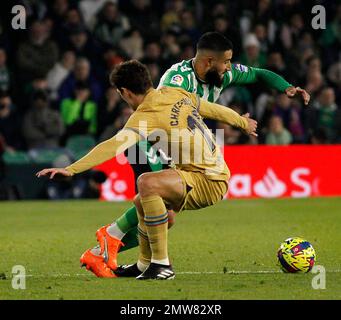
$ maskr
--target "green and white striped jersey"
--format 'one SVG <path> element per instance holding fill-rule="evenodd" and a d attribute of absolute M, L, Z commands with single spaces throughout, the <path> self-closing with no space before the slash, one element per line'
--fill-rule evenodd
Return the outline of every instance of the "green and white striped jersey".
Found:
<path fill-rule="evenodd" d="M 196 76 L 193 65 L 193 60 L 183 60 L 183 61 L 173 65 L 166 71 L 160 80 L 158 87 L 159 88 L 163 86 L 180 87 L 189 92 L 198 94 L 202 98 L 210 102 L 216 102 L 218 99 L 222 91 L 231 85 L 242 85 L 261 81 L 271 88 L 274 88 L 282 92 L 291 85 L 280 76 L 268 70 L 250 67 L 239 64 L 232 64 L 231 70 L 225 73 L 222 86 L 218 87 L 204 83 Z"/>

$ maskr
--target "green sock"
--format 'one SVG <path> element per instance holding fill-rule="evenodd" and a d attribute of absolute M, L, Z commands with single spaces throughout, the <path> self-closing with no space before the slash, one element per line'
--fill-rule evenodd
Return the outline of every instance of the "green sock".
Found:
<path fill-rule="evenodd" d="M 116 223 L 120 230 L 124 233 L 126 233 L 124 237 L 123 237 L 121 241 L 125 244 L 119 251 L 120 252 L 127 250 L 134 247 L 138 246 L 138 236 L 137 229 L 138 221 L 137 212 L 135 206 L 130 208 L 123 214 L 123 215 L 116 220 Z"/>
<path fill-rule="evenodd" d="M 137 210 L 136 210 L 135 206 L 130 208 L 127 211 L 115 221 L 120 230 L 124 233 L 126 233 L 132 228 L 137 226 L 138 224 Z"/>
<path fill-rule="evenodd" d="M 128 231 L 122 239 L 121 241 L 125 244 L 124 246 L 120 248 L 119 252 L 122 252 L 138 246 L 139 244 L 138 239 L 138 235 L 137 226 L 134 227 Z"/>

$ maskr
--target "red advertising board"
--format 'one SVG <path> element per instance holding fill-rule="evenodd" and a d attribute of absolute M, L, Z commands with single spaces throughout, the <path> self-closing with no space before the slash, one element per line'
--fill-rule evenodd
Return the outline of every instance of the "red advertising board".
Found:
<path fill-rule="evenodd" d="M 251 198 L 260 197 L 264 198 L 330 196 L 341 195 L 341 145 L 327 146 L 298 145 L 294 146 L 224 146 L 224 158 L 231 171 L 228 198 Z M 131 200 L 135 193 L 133 172 L 129 164 L 114 159 L 101 165 L 97 168 L 107 173 L 108 179 L 102 186 L 102 200 Z"/>
<path fill-rule="evenodd" d="M 119 156 L 96 167 L 96 169 L 103 171 L 107 174 L 108 178 L 101 186 L 101 200 L 113 201 L 132 200 L 135 194 L 135 188 L 134 173 L 132 169 L 124 155 L 125 154 L 120 154 Z"/>
<path fill-rule="evenodd" d="M 232 198 L 249 197 L 300 197 L 323 196 L 341 195 L 341 146 L 324 146 L 298 145 L 296 146 L 247 146 L 249 147 L 237 146 L 231 147 L 225 146 L 225 152 L 224 156 L 232 174 L 229 183 L 229 191 L 228 196 Z"/>

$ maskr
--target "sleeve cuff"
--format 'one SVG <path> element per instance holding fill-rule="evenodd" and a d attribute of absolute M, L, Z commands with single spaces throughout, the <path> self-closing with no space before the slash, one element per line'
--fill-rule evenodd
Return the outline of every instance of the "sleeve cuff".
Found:
<path fill-rule="evenodd" d="M 240 115 L 242 124 L 241 128 L 245 130 L 246 130 L 248 126 L 248 122 L 246 118 L 241 116 Z"/>
<path fill-rule="evenodd" d="M 69 166 L 64 169 L 67 170 L 71 175 L 71 176 L 75 175 L 76 172 L 73 170 L 71 166 Z"/>

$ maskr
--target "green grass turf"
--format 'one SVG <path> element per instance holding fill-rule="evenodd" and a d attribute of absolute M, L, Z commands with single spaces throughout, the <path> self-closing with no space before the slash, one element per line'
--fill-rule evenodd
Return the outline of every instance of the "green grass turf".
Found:
<path fill-rule="evenodd" d="M 172 281 L 138 281 L 134 279 L 99 279 L 84 269 L 79 268 L 79 258 L 83 251 L 95 244 L 95 232 L 97 228 L 112 221 L 131 205 L 130 203 L 113 203 L 92 201 L 40 202 L 1 202 L 0 210 L 0 299 L 265 299 L 341 299 L 341 198 L 315 198 L 310 199 L 254 200 L 231 200 L 222 202 L 213 207 L 194 212 L 183 212 L 177 216 L 175 225 L 169 235 L 169 252 L 177 277 Z M 322 265 L 326 268 L 326 290 L 314 290 L 311 284 L 314 274 L 286 274 L 279 272 L 276 255 L 279 244 L 289 236 L 302 236 L 313 244 L 317 253 L 317 264 Z M 28 275 L 25 290 L 12 290 L 12 269 L 13 265 L 23 265 Z M 135 248 L 119 255 L 119 263 L 133 263 L 137 256 L 137 249 Z"/>

